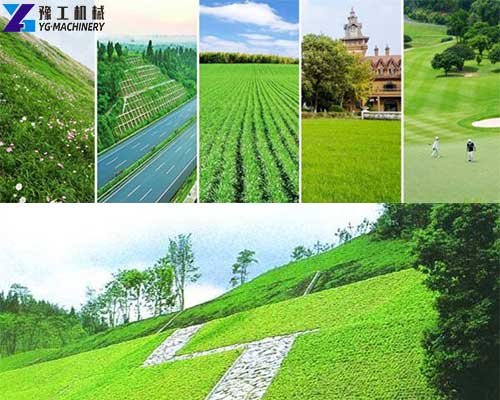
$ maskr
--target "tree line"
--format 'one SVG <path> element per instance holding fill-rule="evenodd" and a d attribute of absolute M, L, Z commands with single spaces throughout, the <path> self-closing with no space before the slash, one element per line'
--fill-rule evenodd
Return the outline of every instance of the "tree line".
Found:
<path fill-rule="evenodd" d="M 299 64 L 299 59 L 274 55 L 254 54 L 238 53 L 216 52 L 202 52 L 199 59 L 201 64 Z"/>
<path fill-rule="evenodd" d="M 350 54 L 343 43 L 339 40 L 334 40 L 326 35 L 309 34 L 304 36 L 302 44 L 302 87 L 303 107 L 314 112 L 325 111 L 341 112 L 348 110 L 358 109 L 364 106 L 368 100 L 374 78 L 370 63 L 359 55 Z"/>

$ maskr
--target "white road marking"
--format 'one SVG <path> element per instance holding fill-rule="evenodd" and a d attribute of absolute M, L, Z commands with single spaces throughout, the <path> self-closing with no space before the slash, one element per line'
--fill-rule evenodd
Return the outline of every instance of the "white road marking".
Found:
<path fill-rule="evenodd" d="M 173 165 L 166 173 L 167 175 L 174 169 L 175 165 Z"/>
<path fill-rule="evenodd" d="M 165 164 L 165 162 L 162 163 L 162 164 L 155 169 L 155 172 L 162 168 Z"/>
<path fill-rule="evenodd" d="M 152 189 L 152 188 L 142 196 L 139 201 L 141 202 L 150 192 L 151 194 Z"/>
<path fill-rule="evenodd" d="M 126 163 L 127 160 L 124 160 L 116 166 L 115 165 L 115 169 L 117 169 L 122 165 L 125 163 Z"/>
<path fill-rule="evenodd" d="M 145 149 L 150 145 L 147 144 L 140 149 L 141 151 Z"/>
<path fill-rule="evenodd" d="M 182 149 L 180 148 L 184 147 L 182 145 L 178 147 L 175 151 L 175 153 L 176 153 Z"/>
<path fill-rule="evenodd" d="M 137 147 L 142 143 L 139 142 L 133 146 L 132 145 L 132 149 L 136 148 Z"/>
<path fill-rule="evenodd" d="M 108 166 L 113 163 L 119 158 L 117 157 L 115 157 L 115 158 L 104 165 Z"/>
<path fill-rule="evenodd" d="M 137 187 L 130 192 L 127 197 L 133 196 L 131 195 L 136 192 L 139 188 L 141 185 L 139 185 L 141 184 L 137 185 Z"/>
<path fill-rule="evenodd" d="M 192 150 L 188 148 L 184 154 L 187 154 Z"/>

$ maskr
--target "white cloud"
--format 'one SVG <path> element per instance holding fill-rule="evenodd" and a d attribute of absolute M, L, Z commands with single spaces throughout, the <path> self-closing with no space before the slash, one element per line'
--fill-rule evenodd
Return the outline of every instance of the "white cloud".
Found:
<path fill-rule="evenodd" d="M 186 286 L 185 290 L 186 308 L 189 308 L 208 301 L 213 299 L 223 294 L 225 291 L 223 287 L 213 285 L 209 284 L 199 283 L 194 283 Z"/>
<path fill-rule="evenodd" d="M 252 39 L 242 42 L 233 41 L 220 38 L 218 36 L 203 36 L 200 41 L 200 50 L 203 52 L 235 52 L 251 54 L 255 54 L 278 55 L 297 58 L 298 56 L 298 41 L 275 39 L 271 37 L 271 40 L 258 40 Z"/>
<path fill-rule="evenodd" d="M 267 4 L 261 3 L 248 2 L 244 3 L 236 3 L 212 7 L 200 5 L 200 14 L 208 15 L 231 22 L 257 25 L 258 26 L 265 27 L 275 31 L 294 31 L 298 30 L 298 24 L 286 22 Z"/>
<path fill-rule="evenodd" d="M 250 51 L 247 45 L 243 42 L 239 42 L 227 40 L 214 36 L 209 35 L 201 38 L 200 43 L 200 50 L 204 52 L 234 52 L 249 53 Z"/>
<path fill-rule="evenodd" d="M 273 40 L 273 37 L 268 35 L 256 34 L 241 34 L 238 36 L 244 37 L 251 40 L 264 41 Z"/>

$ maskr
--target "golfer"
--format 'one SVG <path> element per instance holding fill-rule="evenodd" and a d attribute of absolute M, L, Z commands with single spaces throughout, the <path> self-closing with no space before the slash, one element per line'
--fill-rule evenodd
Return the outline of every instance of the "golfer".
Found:
<path fill-rule="evenodd" d="M 467 156 L 468 162 L 473 162 L 474 158 L 474 152 L 476 149 L 474 142 L 470 139 L 468 139 L 466 147 L 467 147 Z"/>
<path fill-rule="evenodd" d="M 431 157 L 438 158 L 440 158 L 439 147 L 440 146 L 439 137 L 436 137 L 432 147 L 432 152 Z"/>

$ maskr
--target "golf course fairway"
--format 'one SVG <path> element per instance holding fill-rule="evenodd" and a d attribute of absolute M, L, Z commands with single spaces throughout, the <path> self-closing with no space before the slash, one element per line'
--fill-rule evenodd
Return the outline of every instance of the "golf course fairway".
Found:
<path fill-rule="evenodd" d="M 442 70 L 435 70 L 430 66 L 433 56 L 454 45 L 455 41 L 440 42 L 446 35 L 446 27 L 426 24 L 405 23 L 405 34 L 410 35 L 412 39 L 412 48 L 405 50 L 405 114 L 404 118 L 405 134 L 405 202 L 500 202 L 500 128 L 477 128 L 472 126 L 473 122 L 500 116 L 500 64 L 492 64 L 485 56 L 480 67 L 475 61 L 466 61 L 464 71 L 451 73 L 447 77 Z M 466 143 L 468 139 L 473 139 L 477 149 L 474 162 L 467 162 Z M 431 158 L 432 143 L 437 135 L 440 140 L 441 159 Z"/>

